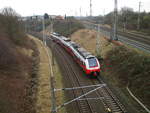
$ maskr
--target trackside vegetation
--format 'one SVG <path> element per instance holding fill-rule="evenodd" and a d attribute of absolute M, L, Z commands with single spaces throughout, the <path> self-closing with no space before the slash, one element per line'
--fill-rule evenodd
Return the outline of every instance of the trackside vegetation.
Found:
<path fill-rule="evenodd" d="M 143 52 L 128 46 L 128 45 L 121 44 L 120 46 L 114 44 L 102 37 L 104 36 L 100 34 L 100 54 L 104 61 L 100 61 L 102 70 L 101 76 L 116 93 L 116 94 L 120 99 L 122 103 L 124 103 L 128 110 L 132 112 L 141 113 L 145 113 L 145 111 L 141 109 L 141 107 L 134 100 L 129 94 L 126 89 L 126 87 L 130 87 L 129 88 L 132 92 L 143 104 L 147 106 L 147 108 L 150 108 L 150 102 L 149 104 L 150 94 L 149 89 L 150 91 L 150 84 L 149 86 L 150 80 L 150 55 L 149 53 L 145 53 Z M 97 35 L 96 31 L 84 29 L 78 31 L 73 34 L 72 33 L 71 39 L 89 51 L 94 54 L 96 54 L 95 50 L 96 40 Z"/>
<path fill-rule="evenodd" d="M 116 70 L 115 73 L 115 75 L 112 75 L 113 78 L 117 80 L 118 80 L 118 85 L 124 87 L 128 86 L 131 90 L 138 98 L 142 99 L 142 101 L 145 105 L 150 106 L 149 100 L 150 96 L 149 89 L 150 91 L 149 79 L 150 81 L 150 55 L 148 55 L 142 54 L 136 51 L 131 49 L 124 46 L 117 46 L 115 47 L 109 51 L 108 52 L 105 58 L 111 66 L 112 68 L 112 70 Z M 111 77 L 110 75 L 109 77 Z"/>
<path fill-rule="evenodd" d="M 61 35 L 65 36 L 69 36 L 76 31 L 80 29 L 83 29 L 85 27 L 81 24 L 83 23 L 81 23 L 73 17 L 67 17 L 63 20 L 55 20 L 54 23 L 54 31 L 61 34 Z"/>
<path fill-rule="evenodd" d="M 118 30 L 126 30 L 133 31 L 136 33 L 139 33 L 145 35 L 150 35 L 150 12 L 148 12 L 144 11 L 140 13 L 140 17 L 139 16 L 139 12 L 134 11 L 132 8 L 128 7 L 122 7 L 121 10 L 118 11 L 118 26 L 120 29 Z M 89 18 L 90 20 L 90 21 L 96 24 L 100 23 L 105 24 L 111 26 L 113 26 L 113 20 L 114 12 L 111 12 L 109 13 L 104 16 L 88 17 L 86 17 L 89 22 Z M 138 18 L 140 18 L 140 28 L 138 30 Z M 134 31 L 138 31 L 139 32 L 136 32 Z"/>
<path fill-rule="evenodd" d="M 12 8 L 5 8 L 0 11 L 0 113 L 35 113 L 35 108 L 34 104 L 35 100 L 35 96 L 34 95 L 36 91 L 36 81 L 37 83 L 36 77 L 36 73 L 38 62 L 38 51 L 36 50 L 36 46 L 34 42 L 26 36 L 25 32 L 24 31 L 23 24 L 20 18 L 20 15 L 15 12 Z"/>
<path fill-rule="evenodd" d="M 0 34 L 4 36 L 4 35 L 6 36 L 12 41 L 16 44 L 19 45 L 23 45 L 23 44 L 25 40 L 25 36 L 26 38 L 24 31 L 23 22 L 21 20 L 21 16 L 14 11 L 13 9 L 9 8 L 5 8 L 1 11 L 0 16 Z"/>

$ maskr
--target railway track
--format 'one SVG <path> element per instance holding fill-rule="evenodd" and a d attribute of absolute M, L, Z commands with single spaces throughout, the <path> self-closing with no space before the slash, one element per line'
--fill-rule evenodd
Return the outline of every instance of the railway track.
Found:
<path fill-rule="evenodd" d="M 61 50 L 61 49 L 55 46 L 53 49 L 57 52 L 56 54 L 64 58 L 63 59 L 62 61 L 61 59 L 61 63 L 66 64 L 67 65 L 63 65 L 65 66 L 63 67 L 66 72 L 67 73 L 65 77 L 66 77 L 66 79 L 70 81 L 71 84 L 70 87 L 74 87 L 81 86 L 79 84 L 72 79 L 72 76 L 77 76 L 76 75 L 76 74 L 72 68 L 69 68 L 69 62 L 68 65 L 66 62 L 67 60 L 66 56 L 65 55 Z M 79 109 L 79 113 L 94 113 L 88 101 L 87 100 L 85 101 L 76 101 L 78 109 Z M 74 98 L 83 94 L 83 88 L 82 90 L 78 91 L 80 90 L 77 91 L 73 90 L 73 92 Z M 73 75 L 71 76 L 69 75 Z"/>
<path fill-rule="evenodd" d="M 84 102 L 83 100 L 79 100 L 72 103 L 69 107 L 75 108 L 73 109 L 75 110 L 71 112 L 73 113 L 108 113 L 109 109 L 112 111 L 109 113 L 127 113 L 127 112 L 124 107 L 119 101 L 109 88 L 106 86 L 102 88 L 97 90 L 89 95 L 85 96 L 84 97 Z M 61 70 L 64 70 L 63 73 L 66 83 L 64 84 L 67 84 L 67 87 L 76 87 L 88 85 L 104 84 L 105 84 L 100 78 L 96 79 L 90 79 L 84 76 L 83 72 L 79 69 L 76 63 L 75 64 L 71 56 L 62 48 L 57 44 L 51 44 L 53 43 L 50 39 L 48 42 L 48 46 L 52 49 L 53 53 L 55 56 L 58 63 L 61 67 Z M 78 90 L 74 90 L 68 93 L 70 97 L 70 99 L 75 98 L 86 93 L 87 92 L 96 88 L 92 87 L 92 88 L 85 89 L 87 88 L 82 88 Z M 92 97 L 98 98 L 100 99 L 91 100 L 85 99 L 88 98 L 94 98 Z M 69 110 L 71 111 L 71 109 Z"/>
<path fill-rule="evenodd" d="M 58 56 L 58 57 L 57 57 L 56 58 L 57 62 L 59 65 L 60 67 L 61 63 L 64 63 L 63 59 L 62 62 L 60 58 L 58 58 L 61 56 L 60 54 L 61 53 L 58 53 L 57 54 L 54 48 L 55 48 L 55 45 L 51 43 L 52 42 L 48 40 L 49 44 L 48 45 L 51 49 L 52 50 L 54 56 L 56 56 Z M 75 112 L 80 113 L 82 113 L 80 106 L 81 105 L 77 102 L 71 104 L 67 107 L 68 111 L 70 111 L 72 110 L 68 108 L 75 108 Z M 64 65 L 63 67 L 62 65 L 61 70 L 63 74 L 63 75 L 67 75 L 65 76 L 63 76 L 63 77 L 65 81 L 69 80 L 70 81 L 68 78 L 68 76 L 70 73 L 70 72 Z M 72 92 L 68 92 L 68 95 L 67 96 L 69 99 L 74 98 L 76 97 L 74 89 Z M 66 87 L 73 87 L 73 83 L 72 85 L 71 82 L 67 82 L 69 83 L 65 84 Z M 65 70 L 65 72 L 62 71 Z M 53 51 L 54 51 L 55 51 L 54 53 Z M 58 55 L 60 55 L 60 56 L 59 56 Z"/>
<path fill-rule="evenodd" d="M 148 36 L 143 35 L 130 32 L 124 32 L 120 30 L 118 30 L 118 40 L 122 42 L 132 46 L 133 47 L 140 49 L 146 52 L 150 52 L 150 37 Z M 112 30 L 109 28 L 104 27 L 100 27 L 102 34 L 104 34 L 106 37 L 111 38 L 112 34 Z M 84 24 L 86 28 L 91 29 L 95 29 L 97 31 L 98 29 L 97 25 L 89 23 L 90 24 L 86 24 L 86 23 Z M 127 40 L 131 40 L 131 42 L 129 41 Z"/>
<path fill-rule="evenodd" d="M 68 62 L 68 59 L 64 53 L 60 48 L 55 46 L 55 51 L 57 51 L 57 56 L 58 54 L 64 58 L 65 59 L 61 62 L 65 62 L 63 63 L 68 65 L 64 65 L 64 67 L 68 74 L 67 73 L 67 78 L 70 82 L 71 80 L 72 86 L 73 87 L 75 87 L 80 86 L 79 81 L 76 80 L 78 79 L 73 79 L 72 75 L 73 76 L 76 77 L 77 75 L 73 68 L 71 67 L 70 69 L 70 62 Z M 77 101 L 78 106 L 80 113 L 95 113 L 91 106 L 92 105 L 90 105 L 88 100 L 84 100 L 86 101 Z M 73 90 L 74 97 L 77 97 L 83 94 L 84 94 L 84 93 L 83 89 L 77 91 Z M 68 63 L 65 63 L 66 62 Z"/>
<path fill-rule="evenodd" d="M 127 32 L 123 32 L 119 31 L 118 34 L 126 37 L 130 39 L 138 41 L 144 43 L 148 45 L 150 45 L 150 38 L 144 37 L 145 36 L 141 36 L 134 34 L 132 34 Z"/>
<path fill-rule="evenodd" d="M 118 30 L 118 34 L 123 36 L 127 36 L 127 38 L 134 38 L 134 40 L 142 42 L 146 43 L 144 42 L 148 41 L 149 43 L 147 44 L 150 44 L 150 36 L 146 35 L 143 33 L 136 32 L 130 31 L 132 32 L 128 31 L 123 31 L 119 29 Z M 112 32 L 112 29 L 102 26 L 99 28 L 108 32 Z M 97 30 L 98 29 L 98 25 L 97 24 L 88 23 L 91 27 L 92 25 L 94 30 L 95 28 Z"/>
<path fill-rule="evenodd" d="M 114 95 L 108 86 L 104 86 L 106 87 L 101 88 L 101 90 L 98 90 L 98 94 L 104 97 L 106 99 L 102 101 L 104 102 L 102 103 L 106 103 L 104 105 L 105 107 L 110 109 L 112 112 L 113 113 L 127 113 L 126 109 L 124 107 L 120 102 L 118 98 Z M 100 77 L 98 77 L 97 80 L 96 85 L 97 83 L 98 82 L 104 84 L 104 83 Z M 92 81 L 94 83 L 92 84 L 96 84 L 94 82 L 96 81 Z"/>
<path fill-rule="evenodd" d="M 120 31 L 122 30 L 118 30 L 118 35 L 120 35 L 133 40 L 141 42 L 145 44 L 150 45 L 150 37 L 145 36 L 136 34 L 134 33 L 126 32 Z M 104 27 L 99 28 L 108 32 L 112 32 L 111 29 Z"/>
<path fill-rule="evenodd" d="M 103 104 L 106 110 L 110 109 L 112 112 L 113 113 L 127 113 L 125 109 L 119 101 L 113 94 L 109 88 L 107 87 L 105 87 L 97 91 L 92 95 L 95 97 L 104 97 L 104 99 L 101 99 L 101 101 Z M 71 67 L 71 70 L 69 70 L 73 72 L 73 76 L 72 74 L 73 77 L 68 76 L 68 79 L 72 81 L 73 82 L 75 86 L 80 86 L 84 84 L 85 83 L 83 80 L 81 84 L 81 81 L 77 73 L 76 71 L 75 73 L 74 67 L 72 67 L 67 57 L 62 50 L 59 49 L 61 48 L 57 48 L 58 53 L 64 56 L 65 58 L 64 60 L 68 62 L 69 65 L 67 65 Z M 87 100 L 86 99 L 87 106 L 84 102 L 83 104 L 84 101 L 80 101 L 81 108 L 83 111 L 81 112 L 86 113 L 96 113 L 96 110 L 95 112 L 93 108 L 92 110 L 92 108 L 89 101 Z M 91 85 L 95 85 L 99 83 L 100 83 L 104 84 L 105 83 L 101 81 L 103 80 L 98 79 L 99 82 L 94 82 L 97 80 L 91 80 L 91 84 L 90 82 Z M 83 94 L 88 91 L 85 91 L 83 88 L 80 94 Z M 89 112 L 88 110 L 87 112 L 87 108 L 91 111 Z M 69 68 L 67 67 L 66 67 L 67 69 Z M 74 78 L 76 79 L 73 79 Z M 78 85 L 75 85 L 76 84 Z M 91 88 L 90 89 L 91 91 Z"/>

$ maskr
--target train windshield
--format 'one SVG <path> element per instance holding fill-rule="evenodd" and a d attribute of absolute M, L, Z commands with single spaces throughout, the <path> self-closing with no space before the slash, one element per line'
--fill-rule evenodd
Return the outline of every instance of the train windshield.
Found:
<path fill-rule="evenodd" d="M 97 62 L 95 58 L 90 58 L 88 59 L 89 67 L 93 67 L 97 66 Z"/>

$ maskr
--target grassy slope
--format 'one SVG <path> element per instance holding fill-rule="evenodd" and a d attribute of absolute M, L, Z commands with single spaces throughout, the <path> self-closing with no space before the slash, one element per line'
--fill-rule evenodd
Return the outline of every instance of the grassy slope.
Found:
<path fill-rule="evenodd" d="M 39 53 L 40 60 L 40 64 L 38 70 L 38 80 L 37 93 L 36 108 L 36 112 L 39 113 L 49 113 L 50 111 L 50 106 L 51 108 L 50 103 L 50 70 L 48 57 L 43 44 L 42 45 L 42 41 L 39 40 L 32 36 L 29 37 L 34 40 L 36 44 L 40 54 Z"/>
<path fill-rule="evenodd" d="M 37 101 L 36 103 L 37 107 L 37 112 L 40 113 L 44 113 L 42 112 L 46 113 L 50 111 L 51 109 L 51 100 L 49 96 L 51 95 L 50 90 L 49 92 L 50 88 L 50 78 L 51 74 L 50 73 L 49 61 L 45 50 L 44 47 L 41 42 L 42 42 L 40 38 L 39 39 L 39 40 L 34 37 L 34 40 L 36 41 L 38 48 L 40 52 L 40 60 L 41 58 L 40 62 L 38 78 L 39 79 L 38 82 L 39 82 L 38 84 Z M 54 81 L 55 79 L 54 84 L 55 88 L 63 88 L 63 81 L 59 66 L 58 65 L 56 61 L 55 60 L 54 58 L 54 64 L 56 65 L 52 65 L 53 72 L 54 76 Z M 60 91 L 59 91 L 55 93 L 56 100 L 56 104 L 57 106 L 62 104 L 65 100 L 65 96 L 64 92 Z M 65 107 L 61 109 L 57 112 L 60 113 L 65 113 L 66 111 Z M 47 48 L 49 52 L 50 58 L 51 61 L 52 59 L 52 55 L 51 50 Z M 50 62 L 51 64 L 52 62 L 52 61 Z M 33 39 L 33 36 L 31 36 L 32 37 Z M 44 87 L 46 88 L 43 88 Z"/>
<path fill-rule="evenodd" d="M 29 80 L 28 82 L 28 80 L 32 70 L 32 54 L 34 50 L 33 44 L 31 40 L 25 39 L 26 41 L 25 45 L 21 47 L 19 46 L 18 46 L 8 38 L 3 36 L 0 36 L 0 59 L 0 112 L 4 113 L 8 113 L 13 112 L 18 113 L 22 112 L 22 113 L 26 111 L 30 111 L 28 107 L 26 106 L 28 102 L 27 95 L 27 90 Z M 28 110 L 25 109 L 28 108 Z"/>
<path fill-rule="evenodd" d="M 142 100 L 142 102 L 148 106 L 150 106 L 149 103 L 149 95 L 150 86 L 148 85 L 150 78 L 150 56 L 131 48 L 126 46 L 117 46 L 113 44 L 108 42 L 104 39 L 102 37 L 104 36 L 100 35 L 101 47 L 101 51 L 100 49 L 101 54 L 104 59 L 104 62 L 102 67 L 103 69 L 103 74 L 101 75 L 105 75 L 105 78 L 110 81 L 110 83 L 119 88 L 124 89 L 128 85 L 131 90 L 136 96 Z M 94 31 L 84 30 L 80 30 L 72 35 L 71 39 L 78 43 L 89 51 L 95 54 L 95 42 L 96 32 Z M 128 98 L 125 97 L 126 101 L 129 101 Z"/>
<path fill-rule="evenodd" d="M 5 8 L 0 11 L 0 113 L 30 113 L 34 112 L 34 108 L 33 103 L 34 105 L 33 92 L 34 92 L 36 88 L 34 87 L 36 83 L 33 79 L 36 75 L 35 71 L 33 74 L 33 70 L 36 66 L 35 61 L 36 63 L 36 59 L 38 56 L 36 49 L 35 43 L 27 37 L 24 31 L 23 24 L 20 20 L 17 13 L 12 9 L 10 8 Z"/>

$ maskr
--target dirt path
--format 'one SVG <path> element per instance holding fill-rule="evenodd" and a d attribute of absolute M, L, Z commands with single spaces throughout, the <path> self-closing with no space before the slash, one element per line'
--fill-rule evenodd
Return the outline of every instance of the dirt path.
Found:
<path fill-rule="evenodd" d="M 32 36 L 29 35 L 29 37 L 33 39 L 37 45 L 39 52 L 40 62 L 39 66 L 38 79 L 38 83 L 37 90 L 38 88 L 37 94 L 37 98 L 36 107 L 37 113 L 50 113 L 50 107 L 51 109 L 50 100 L 50 69 L 48 57 L 44 47 L 41 41 Z"/>

